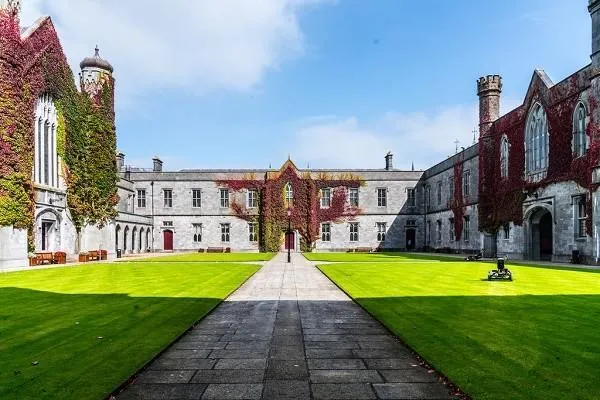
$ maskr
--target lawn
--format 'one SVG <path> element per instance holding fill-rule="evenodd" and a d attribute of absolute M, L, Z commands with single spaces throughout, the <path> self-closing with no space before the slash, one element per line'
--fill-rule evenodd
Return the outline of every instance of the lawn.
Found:
<path fill-rule="evenodd" d="M 306 258 L 311 261 L 344 262 L 413 262 L 419 260 L 439 261 L 443 260 L 448 261 L 459 261 L 463 258 L 440 255 L 415 254 L 403 252 L 360 253 L 327 252 L 325 252 L 327 253 L 303 253 Z"/>
<path fill-rule="evenodd" d="M 0 274 L 0 399 L 100 399 L 105 397 L 178 336 L 217 305 L 260 267 L 255 265 L 179 263 L 113 263 Z"/>
<path fill-rule="evenodd" d="M 600 362 L 600 273 L 572 270 L 548 269 L 523 266 L 509 266 L 516 280 L 512 282 L 489 282 L 483 279 L 492 265 L 484 263 L 444 262 L 418 263 L 332 264 L 320 266 L 322 271 L 434 366 L 476 399 L 600 399 L 600 388 L 597 383 Z"/>
<path fill-rule="evenodd" d="M 131 260 L 123 259 L 123 261 L 148 262 L 155 262 L 157 261 L 162 262 L 166 261 L 173 262 L 242 262 L 267 261 L 271 259 L 276 253 L 186 253 L 184 254 L 177 254 Z"/>

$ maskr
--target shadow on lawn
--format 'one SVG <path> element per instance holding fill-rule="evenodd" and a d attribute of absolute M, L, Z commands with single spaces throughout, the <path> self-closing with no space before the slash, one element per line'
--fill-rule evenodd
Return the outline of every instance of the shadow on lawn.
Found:
<path fill-rule="evenodd" d="M 432 365 L 474 398 L 495 399 L 561 399 L 565 398 L 598 399 L 597 373 L 600 369 L 600 335 L 597 322 L 600 318 L 600 295 L 549 295 L 539 296 L 525 295 L 521 296 L 496 296 L 363 298 L 356 301 L 402 339 Z"/>
<path fill-rule="evenodd" d="M 216 298 L 130 297 L 125 294 L 64 294 L 9 287 L 0 289 L 0 381 L 0 399 L 51 399 L 60 398 L 97 399 L 105 397 L 163 349 L 222 301 Z"/>

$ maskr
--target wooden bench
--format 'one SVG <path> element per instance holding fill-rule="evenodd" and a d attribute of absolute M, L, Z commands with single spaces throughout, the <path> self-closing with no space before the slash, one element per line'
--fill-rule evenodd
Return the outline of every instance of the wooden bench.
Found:
<path fill-rule="evenodd" d="M 208 247 L 207 249 L 207 253 L 223 253 L 224 251 L 223 247 Z"/>
<path fill-rule="evenodd" d="M 372 252 L 372 248 L 370 247 L 360 247 L 356 248 L 355 252 L 360 253 L 370 253 Z"/>
<path fill-rule="evenodd" d="M 230 247 L 226 247 L 224 251 L 226 253 L 231 253 L 231 249 Z"/>
<path fill-rule="evenodd" d="M 199 248 L 198 251 L 198 253 L 204 253 L 205 251 L 205 249 L 203 248 Z"/>
<path fill-rule="evenodd" d="M 64 252 L 55 252 L 53 256 L 53 264 L 66 264 L 66 253 Z"/>
<path fill-rule="evenodd" d="M 47 262 L 48 264 L 52 264 L 53 262 L 53 253 L 49 252 L 41 252 L 36 254 L 38 262 L 38 265 L 42 265 Z"/>
<path fill-rule="evenodd" d="M 99 250 L 100 258 L 100 260 L 107 260 L 108 256 L 108 254 L 107 250 Z"/>
<path fill-rule="evenodd" d="M 88 261 L 99 261 L 100 259 L 100 252 L 95 250 L 88 252 Z"/>

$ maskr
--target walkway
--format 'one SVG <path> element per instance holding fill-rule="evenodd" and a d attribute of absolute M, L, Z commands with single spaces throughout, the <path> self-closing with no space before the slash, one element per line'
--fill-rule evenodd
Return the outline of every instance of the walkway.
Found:
<path fill-rule="evenodd" d="M 438 382 L 438 376 L 419 365 L 415 356 L 375 320 L 351 300 L 300 254 L 293 254 L 292 264 L 286 263 L 286 255 L 280 253 L 199 324 L 158 358 L 119 396 L 118 400 L 139 399 L 419 399 L 451 399 L 445 386 Z"/>

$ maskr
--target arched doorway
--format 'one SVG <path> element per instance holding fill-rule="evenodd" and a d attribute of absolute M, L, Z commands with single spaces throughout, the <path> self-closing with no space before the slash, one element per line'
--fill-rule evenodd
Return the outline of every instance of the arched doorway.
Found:
<path fill-rule="evenodd" d="M 406 243 L 405 245 L 407 250 L 410 251 L 414 250 L 416 245 L 415 246 L 416 238 L 416 230 L 411 228 L 406 230 Z"/>
<path fill-rule="evenodd" d="M 165 230 L 164 232 L 163 230 L 163 237 L 164 241 L 163 248 L 164 251 L 172 251 L 173 249 L 173 231 L 169 230 Z"/>
<path fill-rule="evenodd" d="M 61 221 L 60 214 L 50 208 L 39 213 L 36 219 L 36 224 L 37 230 L 35 247 L 37 251 L 55 251 L 60 249 L 61 243 L 61 237 L 60 233 Z"/>
<path fill-rule="evenodd" d="M 134 227 L 132 231 L 131 244 L 131 252 L 134 253 L 136 252 L 136 245 L 137 231 L 137 227 Z"/>
<path fill-rule="evenodd" d="M 129 231 L 129 227 L 127 225 L 124 230 L 123 239 L 123 254 L 125 254 L 127 250 L 128 235 Z"/>
<path fill-rule="evenodd" d="M 551 261 L 553 253 L 553 219 L 552 214 L 547 208 L 541 207 L 537 207 L 532 211 L 528 220 L 529 222 L 529 254 L 531 259 L 538 260 Z"/>

